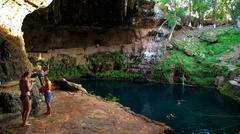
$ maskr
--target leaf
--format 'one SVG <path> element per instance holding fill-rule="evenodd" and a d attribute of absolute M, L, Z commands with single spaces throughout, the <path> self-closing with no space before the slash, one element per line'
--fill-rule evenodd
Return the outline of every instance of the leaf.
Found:
<path fill-rule="evenodd" d="M 168 0 L 159 0 L 161 3 L 165 5 L 166 4 L 170 3 L 172 1 Z"/>

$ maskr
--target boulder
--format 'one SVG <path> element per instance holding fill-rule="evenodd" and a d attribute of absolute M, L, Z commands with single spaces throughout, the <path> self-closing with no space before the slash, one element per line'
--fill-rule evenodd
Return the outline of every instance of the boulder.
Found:
<path fill-rule="evenodd" d="M 215 29 L 217 30 L 212 30 L 204 32 L 201 33 L 200 38 L 202 40 L 207 42 L 211 44 L 216 43 L 218 42 L 218 38 L 217 37 L 225 34 L 226 32 L 226 30 L 224 29 Z"/>
<path fill-rule="evenodd" d="M 236 88 L 238 88 L 240 91 L 240 83 L 234 80 L 229 80 L 229 83 Z"/>
<path fill-rule="evenodd" d="M 235 76 L 234 81 L 235 81 L 239 83 L 240 85 L 240 76 L 236 77 Z"/>
<path fill-rule="evenodd" d="M 240 103 L 240 83 L 234 80 L 235 79 L 231 79 L 227 81 L 222 85 L 220 85 L 219 84 L 218 89 L 220 92 L 221 93 L 227 96 L 228 96 L 236 101 Z"/>
<path fill-rule="evenodd" d="M 0 92 L 0 107 L 2 108 L 2 112 L 7 113 L 11 113 L 20 112 L 22 110 L 22 106 L 21 101 L 19 97 L 19 94 L 15 92 L 1 91 Z M 2 90 L 4 90 L 3 88 Z"/>
<path fill-rule="evenodd" d="M 33 84 L 32 87 L 31 95 L 32 101 L 32 109 L 31 114 L 35 116 L 36 116 L 39 114 L 41 107 L 40 109 L 40 104 L 42 100 L 43 96 L 44 95 L 40 94 L 39 89 L 42 87 L 41 82 L 39 78 L 35 78 L 32 83 Z"/>
<path fill-rule="evenodd" d="M 206 34 L 201 34 L 200 39 L 209 43 L 216 43 L 218 41 L 216 37 L 217 36 L 214 36 L 208 33 L 204 33 Z"/>
<path fill-rule="evenodd" d="M 10 83 L 8 88 L 8 86 L 5 86 L 5 88 L 1 88 L 0 91 L 0 107 L 1 107 L 3 112 L 8 113 L 12 113 L 21 112 L 22 110 L 22 105 L 19 95 L 20 97 L 20 90 L 18 89 L 18 85 L 17 85 L 13 87 L 12 86 Z M 39 89 L 41 86 L 40 80 L 38 78 L 33 80 L 31 81 L 33 81 L 32 84 L 33 84 L 31 92 L 32 104 L 32 109 L 31 113 L 33 116 L 37 116 L 38 115 L 40 111 L 40 107 L 41 99 L 43 98 L 42 94 L 39 93 Z M 14 82 L 8 82 L 11 83 L 16 83 Z"/>
<path fill-rule="evenodd" d="M 185 49 L 183 52 L 188 56 L 194 57 L 195 55 L 193 51 L 191 50 Z"/>
<path fill-rule="evenodd" d="M 223 76 L 217 76 L 215 79 L 215 84 L 216 86 L 220 86 L 224 85 L 225 81 L 225 77 Z"/>
<path fill-rule="evenodd" d="M 80 92 L 88 94 L 87 93 L 87 91 L 80 85 L 82 84 L 78 84 L 71 82 L 68 81 L 63 78 L 56 80 L 53 82 L 58 86 L 59 86 L 60 89 L 66 91 L 76 92 L 80 91 Z"/>

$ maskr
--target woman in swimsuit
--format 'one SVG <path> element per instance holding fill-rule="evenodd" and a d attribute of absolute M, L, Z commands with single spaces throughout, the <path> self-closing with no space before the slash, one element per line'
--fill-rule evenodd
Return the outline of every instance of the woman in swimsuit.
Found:
<path fill-rule="evenodd" d="M 25 72 L 22 76 L 20 82 L 19 80 L 20 91 L 21 89 L 21 94 L 20 98 L 22 102 L 23 106 L 22 118 L 23 122 L 23 126 L 27 126 L 32 125 L 28 123 L 29 113 L 30 115 L 31 107 L 32 103 L 30 93 L 32 86 L 32 85 L 29 81 L 29 79 L 31 75 L 31 73 L 29 72 Z"/>

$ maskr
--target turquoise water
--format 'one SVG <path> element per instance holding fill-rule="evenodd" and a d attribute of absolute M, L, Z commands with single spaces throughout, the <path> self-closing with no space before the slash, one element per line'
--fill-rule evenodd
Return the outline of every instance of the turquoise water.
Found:
<path fill-rule="evenodd" d="M 240 131 L 240 105 L 227 97 L 221 95 L 213 89 L 193 87 L 184 87 L 180 85 L 164 85 L 153 83 L 135 83 L 131 82 L 111 81 L 78 81 L 78 83 L 81 83 L 88 91 L 93 92 L 97 95 L 104 97 L 106 97 L 110 94 L 120 99 L 119 102 L 123 105 L 131 108 L 132 111 L 150 118 L 150 119 L 162 122 L 170 126 L 174 129 L 177 134 L 199 134 L 197 133 L 206 134 L 233 134 Z"/>

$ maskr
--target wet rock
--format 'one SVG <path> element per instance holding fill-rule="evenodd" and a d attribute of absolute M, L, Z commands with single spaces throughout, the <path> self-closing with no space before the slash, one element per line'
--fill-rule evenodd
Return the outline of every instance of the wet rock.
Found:
<path fill-rule="evenodd" d="M 13 113 L 21 111 L 22 107 L 22 105 L 21 101 L 19 97 L 19 94 L 12 92 L 7 92 L 1 91 L 0 94 L 0 107 L 2 107 L 2 112 L 7 113 Z"/>
<path fill-rule="evenodd" d="M 223 85 L 219 85 L 218 88 L 219 91 L 223 94 L 230 97 L 231 98 L 235 100 L 240 103 L 240 88 L 239 77 L 238 75 L 236 76 L 231 76 L 228 81 L 226 81 Z"/>
<path fill-rule="evenodd" d="M 26 54 L 23 50 L 21 46 L 19 44 L 11 43 L 9 41 L 2 39 L 1 34 L 0 37 L 0 65 L 1 63 L 0 70 L 0 81 L 3 82 L 11 80 L 15 80 L 19 78 L 24 72 L 31 68 L 30 62 L 27 59 Z"/>
<path fill-rule="evenodd" d="M 236 77 L 235 76 L 234 81 L 235 81 L 240 84 L 240 76 Z"/>
<path fill-rule="evenodd" d="M 225 77 L 223 76 L 217 76 L 215 80 L 215 85 L 220 86 L 222 86 L 225 82 Z"/>
<path fill-rule="evenodd" d="M 230 89 L 229 87 L 229 93 L 230 97 L 236 100 L 240 103 L 240 83 L 236 82 L 238 81 L 232 80 L 230 80 L 228 81 L 230 86 L 229 85 Z"/>
<path fill-rule="evenodd" d="M 1 107 L 3 112 L 8 113 L 12 113 L 21 112 L 22 110 L 22 103 L 19 96 L 20 96 L 20 91 L 18 85 L 14 87 L 7 87 L 0 89 L 0 107 Z M 40 80 L 39 79 L 35 79 L 33 83 L 33 86 L 31 91 L 32 105 L 32 109 L 31 114 L 34 116 L 38 115 L 40 111 L 40 107 L 41 99 L 43 98 L 42 94 L 39 93 L 39 89 L 41 86 Z"/>
<path fill-rule="evenodd" d="M 238 87 L 240 91 L 240 83 L 234 80 L 229 80 L 229 82 L 231 85 L 236 87 L 237 89 Z"/>
<path fill-rule="evenodd" d="M 32 104 L 32 115 L 36 116 L 39 114 L 41 107 L 40 109 L 41 99 L 44 97 L 42 96 L 44 95 L 40 94 L 39 90 L 42 86 L 40 81 L 39 78 L 35 78 L 35 81 L 33 83 L 31 92 Z"/>
<path fill-rule="evenodd" d="M 72 82 L 70 82 L 66 80 L 63 78 L 61 79 L 55 80 L 54 83 L 58 86 L 59 86 L 60 89 L 65 91 L 78 92 L 79 91 L 83 93 L 87 93 L 87 91 L 80 85 L 82 84 L 76 84 Z"/>

